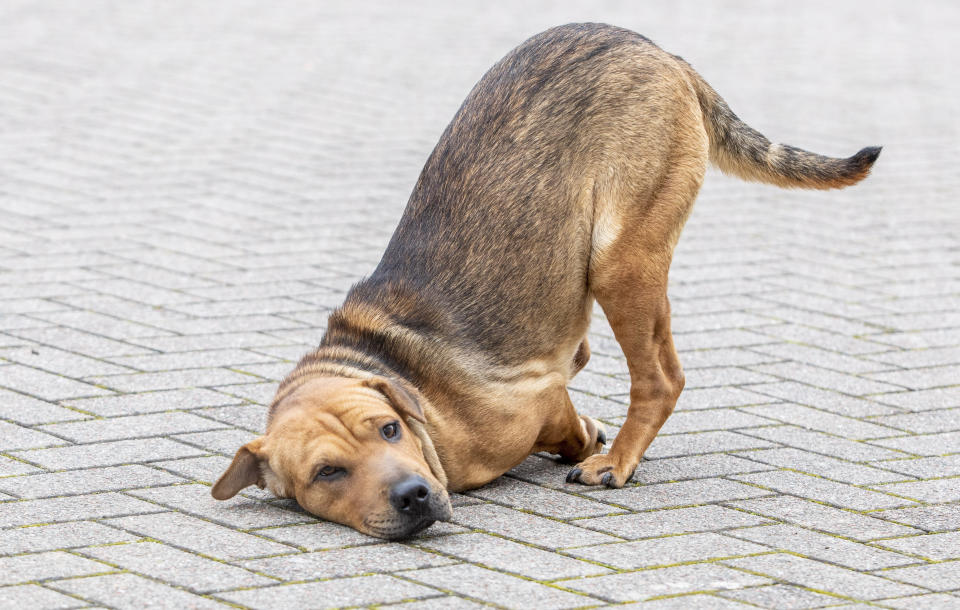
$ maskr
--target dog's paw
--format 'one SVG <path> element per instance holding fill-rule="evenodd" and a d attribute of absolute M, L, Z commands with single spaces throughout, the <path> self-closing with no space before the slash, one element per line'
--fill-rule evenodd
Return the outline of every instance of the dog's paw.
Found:
<path fill-rule="evenodd" d="M 580 461 L 592 455 L 600 453 L 607 442 L 607 436 L 605 427 L 602 423 L 586 415 L 580 415 L 582 431 L 584 435 L 584 449 L 579 457 Z"/>
<path fill-rule="evenodd" d="M 613 488 L 621 488 L 632 476 L 636 465 L 622 463 L 610 454 L 596 454 L 585 459 L 570 470 L 566 478 L 567 483 L 577 482 L 587 485 L 603 485 Z"/>

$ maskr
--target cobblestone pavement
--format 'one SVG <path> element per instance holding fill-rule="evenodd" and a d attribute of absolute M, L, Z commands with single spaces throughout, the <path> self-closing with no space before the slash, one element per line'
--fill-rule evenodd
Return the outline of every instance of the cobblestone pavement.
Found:
<path fill-rule="evenodd" d="M 960 9 L 954 2 L 787 2 L 458 3 L 118 2 L 37 3 L 7 0 L 0 5 L 0 607 L 273 607 L 393 605 L 404 608 L 580 607 L 647 599 L 650 608 L 960 607 L 960 195 L 956 65 Z M 322 334 L 327 313 L 377 261 L 426 156 L 473 82 L 508 49 L 551 24 L 598 19 L 635 29 L 690 60 L 748 122 L 777 140 L 840 156 L 874 143 L 887 146 L 871 179 L 856 188 L 835 192 L 787 192 L 711 174 L 679 246 L 671 278 L 676 337 L 689 382 L 676 410 L 627 489 L 609 490 L 563 484 L 564 468 L 536 455 L 490 486 L 455 498 L 455 518 L 406 543 L 385 543 L 316 519 L 255 489 L 223 504 L 212 501 L 208 489 L 238 446 L 261 431 L 275 384 Z M 576 406 L 615 427 L 625 416 L 628 387 L 623 357 L 599 313 L 590 339 L 596 356 L 572 384 Z"/>

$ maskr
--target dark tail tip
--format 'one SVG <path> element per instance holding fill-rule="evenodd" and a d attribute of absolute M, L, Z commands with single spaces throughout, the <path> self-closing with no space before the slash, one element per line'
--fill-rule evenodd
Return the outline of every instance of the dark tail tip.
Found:
<path fill-rule="evenodd" d="M 873 164 L 879 156 L 882 150 L 882 146 L 872 146 L 863 148 L 850 159 L 856 166 L 860 167 L 869 166 Z"/>
<path fill-rule="evenodd" d="M 881 153 L 882 147 L 878 146 L 871 146 L 862 149 L 852 156 L 844 160 L 841 167 L 843 168 L 837 177 L 825 183 L 822 188 L 841 188 L 855 184 L 868 176 L 874 163 Z"/>

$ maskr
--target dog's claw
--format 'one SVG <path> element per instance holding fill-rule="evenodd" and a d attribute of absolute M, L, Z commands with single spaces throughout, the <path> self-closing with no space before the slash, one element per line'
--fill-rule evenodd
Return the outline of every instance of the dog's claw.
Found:
<path fill-rule="evenodd" d="M 603 445 L 607 445 L 607 439 L 605 430 L 599 427 L 597 437 L 597 442 Z"/>
<path fill-rule="evenodd" d="M 613 473 L 607 472 L 602 476 L 601 480 L 601 484 L 611 488 L 615 487 Z"/>
<path fill-rule="evenodd" d="M 582 473 L 582 470 L 579 468 L 572 468 L 568 473 L 566 477 L 566 483 L 572 483 L 577 481 Z"/>

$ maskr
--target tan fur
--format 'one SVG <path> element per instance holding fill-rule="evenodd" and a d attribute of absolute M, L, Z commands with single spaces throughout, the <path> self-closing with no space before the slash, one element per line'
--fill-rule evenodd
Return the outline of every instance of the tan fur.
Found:
<path fill-rule="evenodd" d="M 385 504 L 384 484 L 400 470 L 419 473 L 437 487 L 458 491 L 480 486 L 503 474 L 533 452 L 546 451 L 577 463 L 567 480 L 622 487 L 672 410 L 685 382 L 672 338 L 666 286 L 672 255 L 710 162 L 739 176 L 786 186 L 834 188 L 865 178 L 880 149 L 866 149 L 848 159 L 832 159 L 771 142 L 743 123 L 689 65 L 633 32 L 599 24 L 577 24 L 551 29 L 525 42 L 495 65 L 473 89 L 426 163 L 398 227 L 376 271 L 351 289 L 343 306 L 331 314 L 320 348 L 306 355 L 277 390 L 266 436 L 243 448 L 213 490 L 216 498 L 228 497 L 246 485 L 265 483 L 279 493 L 293 495 L 308 511 L 384 537 L 399 531 Z M 601 305 L 626 356 L 631 379 L 629 413 L 608 455 L 599 453 L 605 438 L 602 426 L 576 412 L 565 387 L 591 356 L 586 337 L 594 300 Z M 346 443 L 358 426 L 357 412 L 403 417 L 410 442 L 400 447 L 377 442 Z M 355 469 L 336 496 L 309 483 L 303 474 L 320 460 L 338 460 Z M 258 459 L 270 468 L 253 468 Z"/>

